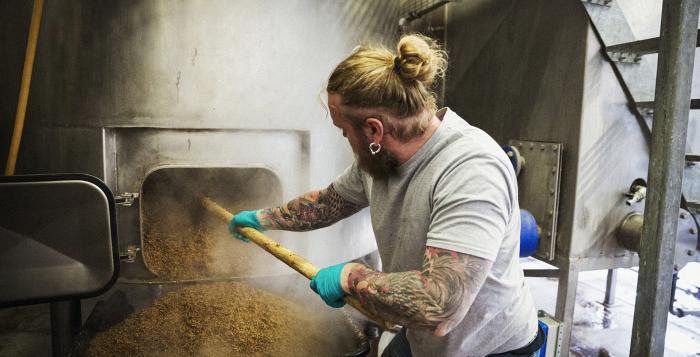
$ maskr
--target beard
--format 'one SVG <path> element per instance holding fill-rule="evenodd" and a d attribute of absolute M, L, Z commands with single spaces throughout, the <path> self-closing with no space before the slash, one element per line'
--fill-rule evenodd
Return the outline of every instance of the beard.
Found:
<path fill-rule="evenodd" d="M 395 157 L 383 149 L 374 155 L 371 154 L 369 147 L 370 141 L 363 135 L 358 135 L 360 141 L 360 147 L 355 150 L 355 155 L 359 168 L 367 173 L 375 180 L 380 180 L 385 179 L 392 175 L 396 174 L 399 164 Z"/>

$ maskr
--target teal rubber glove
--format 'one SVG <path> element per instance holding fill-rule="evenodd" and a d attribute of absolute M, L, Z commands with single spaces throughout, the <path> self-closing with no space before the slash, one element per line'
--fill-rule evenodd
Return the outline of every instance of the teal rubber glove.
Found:
<path fill-rule="evenodd" d="M 347 262 L 321 269 L 310 281 L 310 288 L 319 295 L 327 305 L 336 308 L 344 307 L 345 303 L 343 299 L 346 295 L 341 286 L 340 278 L 343 267 L 347 264 Z"/>
<path fill-rule="evenodd" d="M 245 242 L 250 242 L 250 240 L 237 231 L 237 228 L 242 227 L 248 227 L 253 228 L 263 233 L 264 229 L 257 218 L 256 211 L 241 211 L 235 215 L 229 222 L 228 227 L 230 234 L 236 238 Z"/>

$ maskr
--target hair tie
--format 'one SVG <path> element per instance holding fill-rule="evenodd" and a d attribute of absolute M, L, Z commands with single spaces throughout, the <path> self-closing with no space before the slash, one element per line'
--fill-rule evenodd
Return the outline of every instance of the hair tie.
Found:
<path fill-rule="evenodd" d="M 395 73 L 400 73 L 401 64 L 401 60 L 399 56 L 395 56 L 394 61 L 394 70 L 397 72 Z"/>

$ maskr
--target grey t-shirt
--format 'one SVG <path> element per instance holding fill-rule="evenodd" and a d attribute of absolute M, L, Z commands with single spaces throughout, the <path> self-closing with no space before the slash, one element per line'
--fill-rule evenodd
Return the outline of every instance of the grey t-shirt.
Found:
<path fill-rule="evenodd" d="M 409 329 L 407 335 L 414 356 L 481 356 L 513 350 L 527 345 L 537 333 L 537 316 L 519 261 L 520 219 L 516 177 L 508 158 L 497 143 L 483 131 L 470 125 L 451 110 L 444 108 L 437 113 L 442 122 L 430 139 L 406 162 L 399 167 L 397 174 L 384 180 L 374 180 L 354 164 L 332 183 L 335 189 L 345 199 L 363 206 L 369 205 L 372 223 L 384 272 L 420 270 L 426 246 L 448 249 L 493 261 L 492 269 L 463 321 L 450 333 L 442 337 L 435 337 L 431 332 Z"/>

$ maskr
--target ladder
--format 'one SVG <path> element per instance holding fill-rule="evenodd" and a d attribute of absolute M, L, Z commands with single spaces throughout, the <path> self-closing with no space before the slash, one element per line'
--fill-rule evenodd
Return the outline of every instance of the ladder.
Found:
<path fill-rule="evenodd" d="M 612 45 L 606 48 L 607 54 L 613 62 L 639 64 L 643 56 L 654 53 L 659 53 L 654 101 L 634 101 L 628 86 L 636 84 L 623 79 L 616 65 L 612 65 L 628 97 L 633 111 L 643 125 L 643 130 L 651 148 L 648 179 L 649 189 L 644 217 L 643 242 L 640 254 L 640 262 L 630 356 L 662 356 L 664 352 L 665 336 L 669 308 L 672 304 L 671 296 L 675 289 L 673 253 L 675 245 L 678 212 L 680 207 L 693 210 L 696 215 L 700 205 L 697 200 L 686 201 L 682 196 L 681 187 L 684 165 L 700 161 L 699 153 L 685 153 L 689 112 L 700 107 L 700 99 L 690 99 L 695 50 L 700 44 L 700 33 L 697 29 L 700 0 L 663 0 L 660 37 Z M 598 6 L 611 7 L 613 0 L 582 0 L 582 2 Z M 653 116 L 652 129 L 648 125 L 648 116 Z"/>

